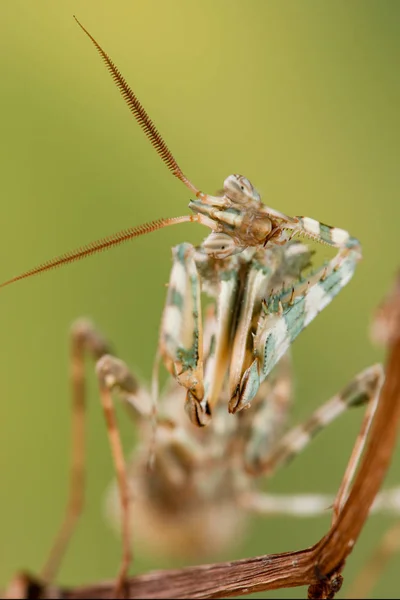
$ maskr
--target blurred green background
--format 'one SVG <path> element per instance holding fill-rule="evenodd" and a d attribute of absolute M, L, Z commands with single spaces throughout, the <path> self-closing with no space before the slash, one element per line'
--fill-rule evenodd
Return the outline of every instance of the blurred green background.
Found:
<path fill-rule="evenodd" d="M 369 341 L 368 328 L 372 311 L 388 289 L 399 263 L 399 77 L 400 3 L 394 0 L 278 1 L 201 0 L 133 1 L 2 0 L 0 25 L 2 82 L 0 98 L 1 232 L 0 238 L 1 276 L 3 280 L 67 250 L 121 229 L 163 216 L 185 214 L 190 194 L 166 169 L 133 120 L 95 52 L 72 18 L 75 13 L 116 62 L 163 134 L 184 172 L 202 189 L 214 193 L 231 172 L 245 173 L 262 193 L 265 203 L 290 215 L 303 214 L 349 230 L 362 241 L 365 256 L 352 282 L 295 343 L 296 398 L 293 421 L 303 418 L 365 367 L 383 357 Z M 206 231 L 196 226 L 184 225 L 153 234 L 110 252 L 2 290 L 0 302 L 1 427 L 0 440 L 0 586 L 4 586 L 18 567 L 39 570 L 60 520 L 66 495 L 69 450 L 68 333 L 70 324 L 79 316 L 90 316 L 109 337 L 120 354 L 144 380 L 149 378 L 171 261 L 169 247 L 181 241 L 200 242 Z M 102 516 L 103 493 L 113 473 L 93 371 L 89 369 L 90 391 L 88 437 L 89 485 L 86 510 L 59 578 L 64 584 L 82 583 L 115 576 L 121 548 Z M 271 481 L 269 489 L 276 492 L 335 492 L 363 415 L 349 413 L 318 438 L 306 452 Z M 313 544 L 328 528 L 330 515 L 310 520 L 255 518 L 245 540 L 220 559 L 297 549 Z M 345 569 L 346 581 L 350 582 L 393 519 L 375 516 L 370 519 Z M 398 556 L 374 591 L 374 597 L 398 597 Z M 170 559 L 153 557 L 136 548 L 135 572 L 174 565 Z M 274 592 L 271 597 L 305 597 L 305 589 Z M 399 458 L 395 459 L 385 485 L 398 483 Z M 122 425 L 126 446 L 132 437 L 129 422 Z"/>

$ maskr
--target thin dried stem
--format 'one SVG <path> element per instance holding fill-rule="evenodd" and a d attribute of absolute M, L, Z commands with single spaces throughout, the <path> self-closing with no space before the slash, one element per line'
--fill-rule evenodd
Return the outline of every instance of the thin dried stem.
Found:
<path fill-rule="evenodd" d="M 346 469 L 333 506 L 333 514 L 332 523 L 335 522 L 342 509 L 349 490 L 361 456 L 365 446 L 367 438 L 379 401 L 381 387 L 384 379 L 383 369 L 380 364 L 376 366 L 378 381 L 374 394 L 368 403 L 364 416 L 360 430 L 355 443 Z"/>

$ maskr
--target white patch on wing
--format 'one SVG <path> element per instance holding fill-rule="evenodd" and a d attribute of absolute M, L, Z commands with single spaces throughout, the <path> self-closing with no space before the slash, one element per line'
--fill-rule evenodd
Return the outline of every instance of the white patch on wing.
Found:
<path fill-rule="evenodd" d="M 302 221 L 305 229 L 309 233 L 318 237 L 320 236 L 320 224 L 318 221 L 308 217 L 303 217 Z"/>
<path fill-rule="evenodd" d="M 322 286 L 315 284 L 307 293 L 305 300 L 305 315 L 304 326 L 307 326 L 316 316 L 321 310 L 327 306 L 331 300 L 330 295 L 326 293 Z"/>
<path fill-rule="evenodd" d="M 173 265 L 171 273 L 170 282 L 170 286 L 174 288 L 177 292 L 181 294 L 184 299 L 187 290 L 187 286 L 186 281 L 187 276 L 186 271 L 184 265 L 180 261 L 176 260 Z"/>
<path fill-rule="evenodd" d="M 349 282 L 352 277 L 354 273 L 354 268 L 352 263 L 348 260 L 344 262 L 340 268 L 341 278 L 341 286 L 343 287 Z"/>
<path fill-rule="evenodd" d="M 163 337 L 167 337 L 168 339 L 166 343 L 167 344 L 168 352 L 174 353 L 176 349 L 180 342 L 180 338 L 182 322 L 182 314 L 179 308 L 173 305 L 168 305 L 164 311 L 162 333 Z"/>
<path fill-rule="evenodd" d="M 345 230 L 338 228 L 332 228 L 331 231 L 331 238 L 334 244 L 339 246 L 343 246 L 346 244 L 350 237 L 349 233 Z"/>
<path fill-rule="evenodd" d="M 277 355 L 277 360 L 279 360 L 283 354 L 289 348 L 290 342 L 286 322 L 283 317 L 278 317 L 272 329 L 272 333 L 274 338 Z"/>

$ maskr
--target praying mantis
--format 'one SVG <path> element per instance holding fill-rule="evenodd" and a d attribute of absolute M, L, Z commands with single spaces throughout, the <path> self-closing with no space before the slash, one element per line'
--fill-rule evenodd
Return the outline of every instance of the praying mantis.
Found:
<path fill-rule="evenodd" d="M 259 193 L 247 178 L 238 174 L 228 175 L 218 196 L 201 192 L 183 173 L 151 119 L 109 56 L 81 23 L 75 20 L 96 48 L 133 116 L 171 173 L 183 183 L 194 197 L 189 203 L 192 214 L 160 219 L 127 229 L 57 257 L 2 283 L 2 287 L 78 260 L 165 227 L 190 221 L 205 226 L 211 231 L 199 246 L 184 242 L 173 248 L 173 263 L 162 317 L 151 392 L 142 386 L 124 362 L 110 354 L 108 343 L 91 323 L 79 320 L 71 330 L 71 365 L 74 414 L 74 450 L 71 471 L 71 493 L 66 516 L 41 578 L 53 581 L 83 503 L 83 483 L 82 433 L 85 353 L 93 356 L 117 477 L 117 485 L 108 496 L 108 511 L 123 533 L 123 554 L 115 592 L 121 596 L 132 556 L 131 540 L 134 535 L 197 555 L 205 551 L 212 536 L 214 545 L 226 546 L 233 539 L 249 512 L 309 515 L 324 511 L 329 504 L 326 497 L 309 495 L 278 498 L 260 492 L 257 485 L 261 477 L 269 476 L 302 451 L 319 431 L 350 407 L 367 405 L 366 425 L 332 512 L 337 515 L 346 496 L 378 399 L 383 380 L 382 366 L 374 365 L 361 372 L 338 394 L 320 407 L 305 423 L 283 433 L 291 402 L 290 347 L 297 337 L 351 280 L 361 256 L 361 244 L 344 229 L 329 226 L 305 216 L 290 217 L 263 204 Z M 114 391 L 120 397 L 140 431 L 142 446 L 126 464 L 117 430 L 112 397 Z M 298 237 L 322 243 L 336 250 L 335 257 L 314 269 L 312 249 Z M 166 388 L 159 394 L 157 372 L 161 360 L 170 374 Z M 209 295 L 210 303 L 202 309 L 201 291 Z M 133 511 L 142 516 L 134 520 Z"/>

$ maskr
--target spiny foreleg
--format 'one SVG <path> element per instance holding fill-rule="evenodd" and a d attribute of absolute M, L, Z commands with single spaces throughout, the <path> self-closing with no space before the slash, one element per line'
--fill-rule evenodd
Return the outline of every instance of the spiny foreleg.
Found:
<path fill-rule="evenodd" d="M 251 365 L 243 374 L 240 385 L 241 404 L 246 405 L 252 400 L 260 384 L 268 375 L 299 334 L 333 299 L 349 281 L 353 275 L 360 256 L 360 249 L 357 241 L 349 237 L 348 242 L 331 261 L 312 273 L 305 279 L 301 279 L 291 287 L 269 297 L 264 300 L 254 340 L 254 353 L 255 357 Z"/>
<path fill-rule="evenodd" d="M 173 263 L 165 306 L 162 319 L 159 342 L 159 350 L 167 369 L 187 391 L 185 408 L 192 422 L 200 426 L 206 425 L 211 417 L 210 408 L 204 398 L 203 363 L 203 343 L 200 294 L 201 285 L 194 258 L 195 248 L 190 244 L 184 243 L 173 248 Z"/>

